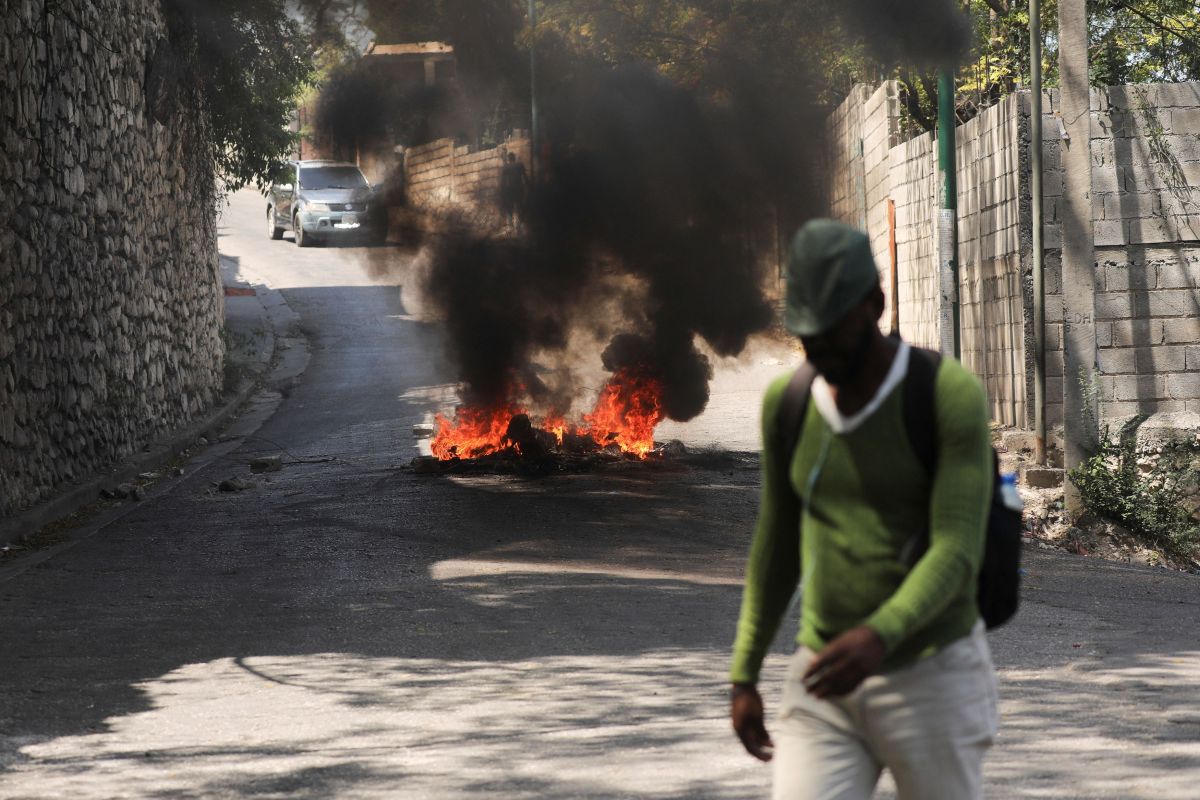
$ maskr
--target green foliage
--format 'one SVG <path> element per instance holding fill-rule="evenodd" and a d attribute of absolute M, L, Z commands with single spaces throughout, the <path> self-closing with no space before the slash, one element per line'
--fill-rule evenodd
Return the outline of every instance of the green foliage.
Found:
<path fill-rule="evenodd" d="M 1200 7 L 1190 0 L 1088 0 L 1091 84 L 1101 86 L 1149 82 L 1190 81 L 1200 79 Z M 958 117 L 964 121 L 1016 89 L 1030 84 L 1028 3 L 1023 0 L 971 0 L 967 5 L 976 37 L 971 59 L 958 70 Z M 913 70 L 902 65 L 894 73 L 906 85 L 909 112 L 924 127 L 933 120 L 937 94 L 929 81 L 913 77 Z M 1057 86 L 1057 26 L 1058 0 L 1042 0 L 1041 23 L 1043 34 L 1043 80 L 1047 87 Z"/>
<path fill-rule="evenodd" d="M 178 67 L 182 104 L 194 104 L 205 114 L 212 162 L 231 190 L 252 182 L 267 183 L 279 164 L 291 152 L 294 138 L 287 128 L 299 90 L 309 80 L 312 68 L 307 38 L 286 11 L 283 0 L 164 0 L 164 11 Z"/>
<path fill-rule="evenodd" d="M 1156 458 L 1144 472 L 1139 464 L 1136 430 L 1145 417 L 1138 417 L 1125 424 L 1115 439 L 1105 430 L 1099 441 L 1097 453 L 1069 472 L 1070 480 L 1079 490 L 1086 507 L 1093 513 L 1116 521 L 1147 542 L 1173 556 L 1189 559 L 1200 545 L 1200 524 L 1185 508 L 1187 494 L 1185 490 L 1188 466 L 1167 456 Z"/>

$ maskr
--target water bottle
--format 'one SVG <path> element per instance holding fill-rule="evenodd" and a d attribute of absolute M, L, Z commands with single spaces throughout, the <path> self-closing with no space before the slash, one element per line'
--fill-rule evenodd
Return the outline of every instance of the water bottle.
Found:
<path fill-rule="evenodd" d="M 1000 488 L 1001 498 L 1004 506 L 1009 510 L 1019 514 L 1023 511 L 1023 502 L 1020 496 L 1017 486 L 1017 475 L 1014 473 L 1005 473 L 1001 475 L 1001 484 Z"/>

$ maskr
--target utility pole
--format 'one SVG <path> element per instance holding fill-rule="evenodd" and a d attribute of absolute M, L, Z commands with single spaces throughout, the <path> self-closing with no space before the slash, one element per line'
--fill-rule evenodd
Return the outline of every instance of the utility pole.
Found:
<path fill-rule="evenodd" d="M 1088 20 L 1085 0 L 1059 0 L 1059 56 L 1061 114 L 1066 130 L 1063 155 L 1064 190 L 1061 198 L 1064 378 L 1064 430 L 1066 465 L 1068 470 L 1076 467 L 1095 452 L 1098 434 L 1098 404 L 1093 384 L 1098 373 L 1095 322 L 1095 267 L 1091 193 L 1090 127 L 1091 117 L 1088 69 Z M 1079 491 L 1067 480 L 1065 484 L 1065 501 L 1068 513 L 1077 514 L 1083 510 Z"/>
<path fill-rule="evenodd" d="M 1046 462 L 1045 384 L 1046 380 L 1045 335 L 1044 259 L 1043 224 L 1044 217 L 1043 170 L 1042 57 L 1041 53 L 1040 0 L 1030 0 L 1029 7 L 1030 22 L 1029 43 L 1031 88 L 1030 104 L 1031 144 L 1032 254 L 1034 349 L 1034 401 L 1035 463 L 1043 467 Z"/>
<path fill-rule="evenodd" d="M 536 41 L 537 17 L 536 0 L 529 0 L 528 7 L 528 15 L 530 30 L 530 88 L 531 110 L 530 149 L 530 181 L 533 182 L 537 177 L 539 165 L 539 122 L 537 86 Z"/>
<path fill-rule="evenodd" d="M 938 74 L 938 122 L 937 127 L 939 171 L 942 177 L 941 201 L 938 222 L 939 301 L 939 314 L 940 349 L 943 354 L 961 358 L 960 315 L 958 296 L 958 257 L 956 155 L 955 81 L 953 72 L 948 66 Z"/>

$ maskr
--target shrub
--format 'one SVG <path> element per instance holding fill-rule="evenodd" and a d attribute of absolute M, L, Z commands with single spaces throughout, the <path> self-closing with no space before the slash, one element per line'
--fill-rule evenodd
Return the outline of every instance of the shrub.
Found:
<path fill-rule="evenodd" d="M 1151 545 L 1174 557 L 1190 561 L 1200 544 L 1200 524 L 1186 508 L 1191 455 L 1166 453 L 1156 458 L 1146 458 L 1139 452 L 1136 431 L 1146 417 L 1140 416 L 1126 423 L 1115 438 L 1105 429 L 1099 439 L 1097 453 L 1069 472 L 1070 481 L 1077 487 L 1088 510 L 1119 523 Z"/>

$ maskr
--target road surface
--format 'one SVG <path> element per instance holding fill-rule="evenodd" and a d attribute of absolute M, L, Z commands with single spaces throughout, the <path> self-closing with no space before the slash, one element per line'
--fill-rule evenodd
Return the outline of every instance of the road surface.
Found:
<path fill-rule="evenodd" d="M 765 796 L 770 772 L 741 752 L 728 727 L 724 677 L 740 593 L 739 578 L 755 509 L 757 396 L 790 356 L 788 349 L 763 343 L 738 364 L 721 364 L 709 413 L 663 434 L 717 450 L 673 464 L 547 479 L 419 476 L 404 468 L 420 448 L 411 428 L 453 405 L 453 377 L 437 323 L 422 310 L 412 265 L 391 248 L 299 248 L 266 239 L 261 197 L 237 193 L 223 219 L 220 244 L 243 278 L 279 289 L 299 317 L 313 355 L 307 370 L 263 428 L 120 520 L 50 560 L 0 582 L 0 798 L 740 798 Z M 1025 605 L 1017 620 L 991 637 L 1002 680 L 1003 730 L 986 770 L 990 798 L 1196 798 L 1200 784 L 1200 602 L 1194 577 L 1035 551 L 1030 556 Z M 777 695 L 789 631 L 769 661 L 764 690 L 769 705 Z M 251 476 L 248 461 L 263 454 L 284 456 L 284 471 Z M 217 492 L 214 484 L 236 476 L 256 483 L 244 492 Z"/>

